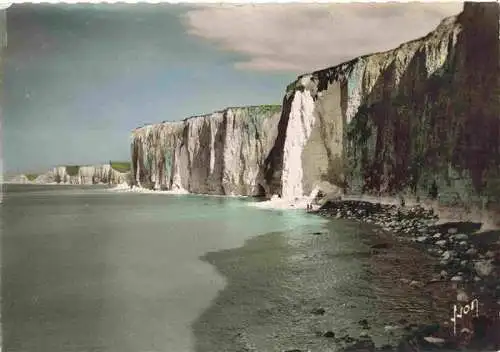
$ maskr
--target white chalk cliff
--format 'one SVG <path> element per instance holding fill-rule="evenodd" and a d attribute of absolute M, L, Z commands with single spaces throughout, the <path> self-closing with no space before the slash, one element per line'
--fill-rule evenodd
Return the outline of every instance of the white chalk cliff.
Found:
<path fill-rule="evenodd" d="M 321 189 L 340 189 L 352 194 L 391 195 L 403 192 L 426 197 L 430 189 L 437 188 L 441 200 L 465 203 L 486 202 L 500 205 L 500 129 L 499 4 L 495 2 L 466 3 L 461 14 L 446 19 L 433 31 L 424 37 L 403 44 L 393 50 L 367 55 L 336 66 L 301 76 L 287 87 L 280 112 L 262 107 L 234 108 L 177 122 L 166 122 L 136 129 L 132 135 L 132 165 L 134 181 L 137 185 L 152 189 L 184 190 L 195 193 L 252 195 L 265 192 L 267 196 L 277 195 L 286 199 L 301 198 Z"/>
<path fill-rule="evenodd" d="M 12 177 L 8 182 L 10 183 L 21 184 L 28 184 L 33 182 L 31 181 L 30 181 L 26 175 L 22 174 Z"/>
<path fill-rule="evenodd" d="M 278 136 L 265 165 L 265 178 L 270 194 L 277 194 L 284 198 L 299 198 L 310 193 L 321 182 L 342 186 L 347 192 L 389 195 L 401 192 L 408 192 L 427 197 L 431 184 L 436 183 L 441 198 L 462 202 L 476 201 L 487 196 L 493 202 L 500 203 L 500 186 L 493 190 L 500 174 L 500 135 L 499 4 L 495 2 L 477 3 L 465 3 L 463 12 L 456 16 L 445 19 L 437 28 L 426 36 L 401 45 L 393 50 L 359 57 L 343 64 L 301 76 L 288 87 L 283 101 Z"/>
<path fill-rule="evenodd" d="M 120 184 L 129 182 L 130 178 L 130 173 L 120 172 L 116 170 L 109 164 L 97 164 L 99 165 L 77 166 L 57 166 L 45 173 L 41 174 L 30 180 L 27 176 L 23 174 L 16 176 L 7 181 L 10 183 L 40 184 L 69 184 L 80 185 L 103 184 Z"/>
<path fill-rule="evenodd" d="M 129 178 L 129 174 L 120 172 L 116 170 L 109 164 L 99 164 L 101 165 L 77 166 L 73 167 L 65 166 L 59 166 L 54 168 L 48 172 L 39 176 L 35 179 L 34 183 L 50 183 L 73 184 L 89 185 L 92 184 L 119 184 L 128 182 Z"/>
<path fill-rule="evenodd" d="M 277 126 L 280 115 L 280 107 L 269 105 L 231 108 L 205 115 L 192 117 L 179 122 L 167 122 L 141 127 L 132 132 L 132 172 L 137 185 L 148 188 L 171 190 L 184 190 L 192 193 L 234 195 L 254 195 L 265 192 L 259 185 L 259 179 L 264 162 L 276 137 Z"/>

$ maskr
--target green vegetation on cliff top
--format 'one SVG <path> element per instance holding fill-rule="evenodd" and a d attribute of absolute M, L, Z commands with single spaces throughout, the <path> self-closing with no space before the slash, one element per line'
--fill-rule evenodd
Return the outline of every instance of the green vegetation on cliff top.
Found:
<path fill-rule="evenodd" d="M 279 113 L 281 110 L 281 105 L 261 105 L 257 106 L 253 106 L 248 108 L 250 111 L 260 115 L 264 115 L 268 114 Z"/>
<path fill-rule="evenodd" d="M 124 173 L 129 172 L 131 169 L 131 163 L 126 161 L 110 161 L 111 168 L 119 172 Z"/>
<path fill-rule="evenodd" d="M 34 181 L 38 176 L 38 174 L 26 174 L 27 179 L 30 181 Z"/>

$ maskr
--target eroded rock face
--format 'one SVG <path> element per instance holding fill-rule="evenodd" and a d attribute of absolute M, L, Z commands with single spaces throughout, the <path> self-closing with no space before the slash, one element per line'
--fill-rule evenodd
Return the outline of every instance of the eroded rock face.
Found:
<path fill-rule="evenodd" d="M 320 185 L 339 186 L 352 194 L 390 195 L 407 192 L 419 197 L 435 194 L 442 202 L 486 206 L 500 203 L 500 176 L 499 67 L 499 3 L 465 3 L 462 14 L 444 20 L 435 30 L 424 37 L 404 44 L 393 50 L 357 58 L 344 64 L 302 76 L 288 87 L 282 106 L 281 116 L 277 117 L 277 111 L 258 111 L 258 107 L 230 109 L 177 122 L 147 126 L 134 131 L 132 144 L 133 174 L 136 183 L 149 188 L 181 189 L 196 193 L 252 195 L 264 191 L 269 196 L 277 195 L 289 199 L 298 198 L 316 191 Z"/>
<path fill-rule="evenodd" d="M 61 166 L 56 167 L 44 174 L 38 176 L 34 181 L 34 183 L 44 184 L 45 183 L 78 184 L 84 185 L 97 184 L 120 184 L 129 182 L 129 173 L 122 173 L 112 168 L 110 164 L 104 164 L 100 165 L 95 165 L 71 167 Z"/>
<path fill-rule="evenodd" d="M 180 190 L 203 194 L 244 195 L 255 195 L 266 192 L 260 185 L 262 167 L 276 136 L 280 110 L 280 106 L 252 106 L 254 107 L 229 108 L 219 112 L 190 118 L 179 122 L 165 122 L 160 124 L 150 125 L 134 130 L 132 137 L 132 170 L 135 183 L 143 187 L 159 189 Z"/>
<path fill-rule="evenodd" d="M 327 182 L 345 187 L 352 194 L 366 193 L 376 195 L 387 195 L 404 192 L 426 197 L 434 185 L 442 202 L 484 204 L 486 198 L 491 203 L 499 203 L 500 128 L 499 21 L 499 4 L 493 3 L 465 3 L 463 12 L 457 16 L 445 19 L 435 30 L 424 37 L 404 44 L 393 50 L 357 58 L 341 65 L 302 76 L 288 87 L 279 124 L 278 136 L 265 165 L 265 177 L 270 193 L 289 198 L 305 196 L 320 182 Z"/>

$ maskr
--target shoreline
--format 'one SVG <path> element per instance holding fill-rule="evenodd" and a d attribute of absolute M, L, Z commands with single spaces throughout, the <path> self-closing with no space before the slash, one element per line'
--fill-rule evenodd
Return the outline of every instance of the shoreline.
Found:
<path fill-rule="evenodd" d="M 482 318 L 500 328 L 499 317 L 485 311 L 492 309 L 500 313 L 500 230 L 496 227 L 493 231 L 490 223 L 456 222 L 456 217 L 443 217 L 443 214 L 460 213 L 460 209 L 439 207 L 436 202 L 417 202 L 411 199 L 405 199 L 406 204 L 399 206 L 399 201 L 392 197 L 344 196 L 337 200 L 327 200 L 320 207 L 312 196 L 292 200 L 275 197 L 269 200 L 249 203 L 253 207 L 272 210 L 305 210 L 309 204 L 315 204 L 308 213 L 330 219 L 341 219 L 374 225 L 380 239 L 371 249 L 374 255 L 386 252 L 401 245 L 406 247 L 401 253 L 416 250 L 415 256 L 428 256 L 422 263 L 430 266 L 426 276 L 417 275 L 409 279 L 402 278 L 403 284 L 428 290 L 429 294 L 442 303 L 433 303 L 442 313 L 439 321 L 434 322 L 441 327 L 428 336 L 419 336 L 416 332 L 411 343 L 426 346 L 455 348 L 464 344 L 464 337 L 459 338 L 451 333 L 450 319 L 443 314 L 447 306 L 449 315 L 454 304 L 460 306 L 478 298 Z M 150 190 L 121 184 L 108 191 L 156 194 L 179 195 L 192 194 L 184 190 L 168 191 Z M 478 346 L 500 349 L 500 340 L 488 336 L 485 341 L 474 341 L 470 347 Z M 459 330 L 464 327 L 472 331 L 478 330 L 470 321 L 459 326 Z M 213 195 L 195 194 L 200 196 L 239 197 L 227 195 Z M 386 265 L 385 271 L 391 272 L 392 268 Z M 239 196 L 241 198 L 252 198 L 249 196 Z M 463 213 L 459 219 L 464 219 Z M 400 263 L 400 257 L 395 263 Z M 487 347 L 484 343 L 492 345 Z"/>
<path fill-rule="evenodd" d="M 141 193 L 146 194 L 169 195 L 185 195 L 202 196 L 236 198 L 252 198 L 252 196 L 234 195 L 222 195 L 212 194 L 192 193 L 188 191 L 183 189 L 175 190 L 153 190 L 140 187 L 136 186 L 131 187 L 127 184 L 120 184 L 113 187 L 111 187 L 108 191 L 120 193 Z"/>
<path fill-rule="evenodd" d="M 386 288 L 395 284 L 403 295 L 409 290 L 420 290 L 432 299 L 428 310 L 420 303 L 421 314 L 416 320 L 404 322 L 404 318 L 394 319 L 383 328 L 411 331 L 400 340 L 389 345 L 374 345 L 368 332 L 376 329 L 362 329 L 359 338 L 344 334 L 341 339 L 335 331 L 335 342 L 342 345 L 338 351 L 354 351 L 352 346 L 363 347 L 365 351 L 391 350 L 412 351 L 411 347 L 396 347 L 403 345 L 418 345 L 420 349 L 428 347 L 453 350 L 464 344 L 464 338 L 457 339 L 451 332 L 450 318 L 453 305 L 462 307 L 477 299 L 481 316 L 489 327 L 487 334 L 494 329 L 500 330 L 498 315 L 500 311 L 500 230 L 491 231 L 477 223 L 451 222 L 440 218 L 433 208 L 411 201 L 402 207 L 397 205 L 398 201 L 393 198 L 363 197 L 347 196 L 337 200 L 328 200 L 320 207 L 317 203 L 309 214 L 332 220 L 331 225 L 336 226 L 345 221 L 363 226 L 373 227 L 372 243 L 363 255 L 367 255 L 380 284 Z M 273 210 L 305 210 L 307 205 L 314 202 L 313 196 L 292 200 L 275 198 L 267 201 L 249 202 L 249 206 Z M 186 192 L 149 190 L 122 184 L 106 190 L 113 192 L 179 195 L 190 195 Z M 491 351 L 500 349 L 500 340 L 487 335 L 490 346 L 476 339 L 467 351 Z M 303 234 L 306 245 L 305 252 L 317 250 L 311 237 L 329 237 L 323 233 Z M 476 322 L 464 319 L 458 323 L 459 332 L 464 327 L 472 331 L 478 330 Z M 308 339 L 329 338 L 331 330 L 317 331 L 302 338 Z M 318 281 L 322 272 L 316 272 L 309 279 L 317 285 L 329 285 Z M 231 278 L 213 261 L 208 260 L 227 280 Z M 321 265 L 309 260 L 303 260 L 300 265 L 307 267 Z M 293 290 L 290 294 L 291 301 L 305 299 L 303 291 L 300 297 L 293 297 L 297 292 Z M 251 198 L 238 196 L 192 194 L 200 196 Z M 434 316 L 432 322 L 422 327 L 428 316 Z M 251 241 L 267 241 L 268 234 Z M 206 253 L 204 258 L 217 257 L 217 253 Z M 438 324 L 439 328 L 429 332 L 429 326 Z M 296 319 L 301 319 L 306 312 L 297 313 Z M 410 297 L 417 297 L 421 293 L 409 292 Z M 285 271 L 305 269 L 284 267 Z M 262 271 L 263 276 L 269 275 L 267 271 Z M 330 303 L 323 303 L 326 310 Z M 224 253 L 235 253 L 230 249 Z M 374 283 L 374 291 L 379 290 Z M 267 295 L 265 289 L 260 294 Z M 310 316 L 303 319 L 309 322 Z M 245 242 L 243 250 L 248 246 Z"/>
<path fill-rule="evenodd" d="M 479 306 L 478 317 L 489 326 L 487 330 L 471 317 L 452 325 L 448 319 L 438 322 L 440 326 L 431 336 L 437 339 L 432 343 L 437 347 L 446 346 L 451 349 L 468 346 L 482 350 L 492 351 L 500 349 L 500 339 L 494 335 L 500 330 L 500 229 L 477 223 L 442 219 L 432 206 L 424 206 L 414 203 L 409 206 L 399 206 L 395 200 L 388 199 L 384 202 L 375 202 L 368 197 L 347 197 L 340 200 L 326 202 L 321 209 L 313 213 L 328 218 L 355 220 L 362 223 L 371 223 L 379 227 L 390 239 L 400 243 L 405 243 L 430 256 L 430 260 L 439 262 L 433 268 L 432 278 L 426 282 L 414 281 L 406 282 L 419 287 L 428 287 L 433 285 L 441 288 L 434 294 L 437 300 L 445 298 L 444 290 L 450 290 L 456 298 L 447 303 L 451 311 L 452 306 L 463 307 L 476 299 Z M 387 243 L 381 243 L 372 247 L 376 253 L 388 249 Z M 456 336 L 452 330 L 457 329 L 458 324 L 458 331 L 463 331 L 467 336 Z"/>
<path fill-rule="evenodd" d="M 441 204 L 437 201 L 427 200 L 420 201 L 410 197 L 405 197 L 405 207 L 420 207 L 427 210 L 432 210 L 438 216 L 438 220 L 437 224 L 443 224 L 455 222 L 473 222 L 482 223 L 482 230 L 496 230 L 500 229 L 500 213 L 497 215 L 491 212 L 483 211 L 473 207 L 468 210 L 459 206 L 450 206 Z M 276 196 L 251 203 L 251 206 L 271 210 L 307 210 L 307 205 L 311 205 L 312 209 L 307 212 L 314 212 L 320 209 L 328 197 L 319 199 L 324 201 L 322 205 L 317 203 L 317 190 L 312 192 L 310 196 L 304 196 L 293 199 L 287 199 Z M 113 192 L 128 193 L 138 193 L 168 195 L 194 195 L 216 197 L 241 198 L 251 198 L 258 199 L 258 196 L 250 195 L 211 194 L 197 193 L 192 193 L 184 189 L 170 190 L 165 190 L 149 189 L 137 186 L 131 186 L 126 183 L 112 185 L 108 190 Z M 345 201 L 366 202 L 374 204 L 391 205 L 400 205 L 400 200 L 391 196 L 347 195 L 337 193 L 338 200 Z M 491 220 L 498 217 L 498 221 Z"/>
<path fill-rule="evenodd" d="M 496 336 L 500 326 L 500 231 L 497 226 L 492 229 L 490 224 L 459 221 L 452 217 L 446 218 L 440 216 L 445 211 L 435 211 L 435 204 L 410 202 L 401 208 L 396 199 L 384 198 L 347 196 L 335 201 L 327 201 L 321 206 L 316 205 L 309 213 L 329 219 L 355 221 L 359 223 L 375 226 L 378 237 L 371 249 L 375 262 L 378 256 L 390 255 L 394 248 L 401 247 L 399 258 L 393 258 L 394 266 L 389 266 L 385 263 L 379 264 L 385 268 L 379 275 L 385 276 L 391 271 L 393 276 L 400 273 L 393 268 L 401 264 L 409 253 L 417 257 L 427 257 L 420 265 L 428 267 L 426 274 L 413 272 L 414 277 L 400 279 L 400 284 L 425 291 L 432 299 L 431 306 L 440 314 L 429 324 L 410 324 L 403 319 L 398 329 L 410 330 L 395 344 L 375 347 L 369 336 L 364 335 L 359 338 L 345 337 L 336 341 L 345 345 L 337 351 L 355 351 L 361 348 L 365 351 L 403 351 L 434 350 L 495 351 L 500 349 L 500 339 Z M 293 201 L 278 199 L 252 203 L 251 206 L 274 210 L 305 210 L 307 205 L 314 201 L 311 196 Z M 473 319 L 471 315 L 453 324 L 451 320 L 454 307 L 460 309 L 476 301 L 478 306 L 478 317 Z M 453 329 L 458 329 L 459 333 L 455 335 Z M 289 351 L 303 351 L 297 348 Z"/>
<path fill-rule="evenodd" d="M 473 222 L 482 223 L 482 230 L 496 230 L 500 229 L 500 222 L 492 220 L 496 218 L 500 219 L 500 214 L 495 214 L 491 211 L 482 211 L 476 207 L 471 207 L 471 209 L 467 210 L 463 207 L 446 205 L 440 203 L 436 200 L 432 200 L 426 199 L 422 201 L 419 201 L 412 197 L 404 197 L 406 207 L 421 207 L 427 210 L 432 210 L 438 217 L 438 224 L 441 224 L 453 222 Z M 385 205 L 400 205 L 400 201 L 394 197 L 384 196 L 379 197 L 375 196 L 363 195 L 359 196 L 353 195 L 343 195 L 340 200 L 347 200 L 363 202 L 378 203 Z"/>
<path fill-rule="evenodd" d="M 428 288 L 424 284 L 433 279 L 435 258 L 415 247 L 399 241 L 373 224 L 364 224 L 342 219 L 325 223 L 319 233 L 311 229 L 302 229 L 292 234 L 288 231 L 264 234 L 246 241 L 242 247 L 207 253 L 199 259 L 212 264 L 228 283 L 205 311 L 191 326 L 196 336 L 196 352 L 235 351 L 337 352 L 358 351 L 370 352 L 381 351 L 411 352 L 435 350 L 442 341 L 448 342 L 443 350 L 457 350 L 435 326 L 450 316 L 450 305 L 457 297 L 456 289 L 447 283 Z M 486 349 L 469 347 L 464 351 L 483 351 Z"/>
<path fill-rule="evenodd" d="M 315 197 L 307 196 L 295 199 L 284 199 L 277 197 L 269 199 L 262 199 L 261 197 L 250 195 L 230 195 L 214 194 L 192 193 L 183 189 L 175 190 L 154 190 L 136 186 L 131 187 L 126 184 L 120 184 L 108 189 L 108 191 L 120 193 L 138 193 L 164 195 L 181 195 L 204 196 L 210 197 L 233 198 L 256 199 L 257 201 L 249 203 L 249 206 L 255 207 L 263 209 L 280 211 L 281 210 L 307 210 L 307 204 L 312 204 L 313 210 L 317 210 L 321 207 L 313 203 Z"/>

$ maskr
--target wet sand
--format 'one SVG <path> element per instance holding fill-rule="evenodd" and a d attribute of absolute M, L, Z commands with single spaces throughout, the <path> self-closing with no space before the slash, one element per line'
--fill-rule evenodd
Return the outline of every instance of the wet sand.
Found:
<path fill-rule="evenodd" d="M 200 352 L 231 351 L 285 351 L 289 350 L 306 351 L 336 351 L 341 344 L 339 337 L 347 335 L 357 338 L 368 334 L 378 346 L 397 343 L 405 332 L 403 327 L 409 324 L 426 324 L 447 319 L 450 313 L 448 304 L 454 293 L 445 286 L 426 289 L 420 284 L 431 279 L 435 260 L 425 253 L 405 244 L 398 242 L 371 225 L 344 220 L 334 220 L 325 225 L 322 231 L 315 233 L 308 232 L 305 228 L 293 232 L 271 233 L 248 240 L 241 248 L 209 253 L 202 258 L 213 265 L 227 280 L 227 285 L 207 309 L 192 326 L 196 340 L 195 350 Z M 382 241 L 390 247 L 375 252 L 371 246 Z"/>

